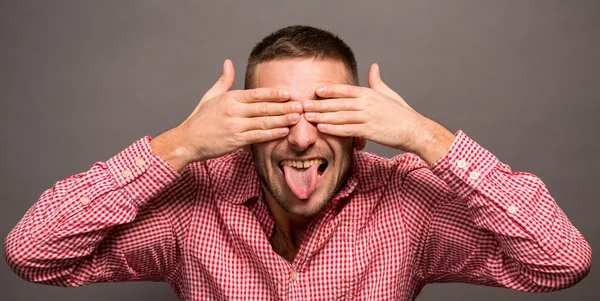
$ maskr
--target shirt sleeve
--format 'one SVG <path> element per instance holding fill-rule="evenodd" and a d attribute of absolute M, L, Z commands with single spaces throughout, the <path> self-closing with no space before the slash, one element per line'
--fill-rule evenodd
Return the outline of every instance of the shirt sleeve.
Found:
<path fill-rule="evenodd" d="M 169 275 L 175 265 L 175 238 L 171 223 L 162 213 L 154 210 L 150 201 L 182 178 L 167 162 L 152 154 L 150 143 L 151 138 L 146 136 L 106 162 L 97 162 L 86 172 L 74 175 L 58 182 L 51 188 L 45 191 L 6 238 L 4 243 L 5 257 L 12 270 L 19 276 L 29 281 L 62 286 L 77 286 L 93 282 L 137 280 L 159 280 Z M 141 262 L 140 258 L 153 258 Z"/>
<path fill-rule="evenodd" d="M 448 153 L 430 167 L 423 165 L 410 171 L 403 180 L 403 189 L 408 209 L 422 213 L 422 220 L 414 221 L 416 236 L 418 271 L 424 282 L 463 282 L 493 286 L 500 286 L 529 292 L 554 291 L 574 285 L 586 276 L 591 266 L 591 250 L 589 245 L 557 205 L 542 181 L 532 173 L 514 172 L 488 151 L 459 131 Z"/>

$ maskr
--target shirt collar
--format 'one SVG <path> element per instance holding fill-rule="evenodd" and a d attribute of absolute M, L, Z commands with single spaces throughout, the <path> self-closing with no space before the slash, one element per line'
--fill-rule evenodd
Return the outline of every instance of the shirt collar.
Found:
<path fill-rule="evenodd" d="M 216 186 L 216 191 L 224 200 L 234 204 L 242 204 L 249 200 L 258 198 L 262 195 L 261 188 L 261 184 L 252 158 L 252 154 L 246 151 L 240 150 L 222 157 L 207 161 L 208 171 L 212 180 L 211 183 Z M 344 186 L 338 191 L 337 196 L 347 195 L 351 194 L 354 190 L 363 191 L 369 191 L 384 185 L 389 174 L 386 170 L 389 160 L 377 156 L 373 154 L 354 150 L 351 175 Z"/>

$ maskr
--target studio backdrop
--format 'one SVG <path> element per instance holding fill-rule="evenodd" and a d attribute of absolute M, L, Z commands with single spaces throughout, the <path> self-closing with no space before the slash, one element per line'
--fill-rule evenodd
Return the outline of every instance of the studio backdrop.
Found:
<path fill-rule="evenodd" d="M 460 129 L 516 171 L 532 172 L 542 179 L 562 209 L 595 250 L 599 248 L 600 204 L 598 189 L 600 157 L 600 1 L 399 1 L 318 1 L 314 0 L 292 1 L 131 1 L 0 1 L 0 233 L 3 239 L 46 189 L 65 177 L 88 170 L 96 161 L 105 161 L 145 135 L 154 137 L 182 122 L 191 113 L 204 93 L 218 78 L 223 59 L 231 58 L 237 70 L 235 89 L 242 89 L 245 64 L 252 46 L 267 34 L 287 25 L 304 24 L 319 27 L 338 34 L 354 49 L 363 86 L 371 63 L 379 63 L 384 81 L 419 112 L 455 131 Z M 78 288 L 59 288 L 28 283 L 15 276 L 3 260 L 0 264 L 0 300 L 88 301 L 177 300 L 169 285 L 162 283 L 96 284 Z M 575 287 L 555 293 L 535 294 L 463 284 L 434 284 L 426 287 L 417 300 L 598 300 L 600 293 L 599 276 L 593 272 Z M 398 152 L 372 143 L 365 150 L 390 158 Z"/>

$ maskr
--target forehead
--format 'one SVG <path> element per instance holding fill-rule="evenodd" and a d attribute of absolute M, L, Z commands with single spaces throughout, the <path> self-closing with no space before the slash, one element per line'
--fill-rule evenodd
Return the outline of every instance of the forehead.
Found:
<path fill-rule="evenodd" d="M 261 63 L 256 67 L 254 76 L 256 88 L 262 87 L 286 89 L 292 94 L 292 100 L 313 99 L 317 86 L 324 84 L 347 84 L 347 73 L 344 65 L 341 61 L 310 59 L 280 59 Z"/>

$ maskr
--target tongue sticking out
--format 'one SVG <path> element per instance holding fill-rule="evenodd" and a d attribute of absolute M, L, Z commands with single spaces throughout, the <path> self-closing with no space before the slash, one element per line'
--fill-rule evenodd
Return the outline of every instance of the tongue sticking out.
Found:
<path fill-rule="evenodd" d="M 283 166 L 285 178 L 288 185 L 294 194 L 300 199 L 308 199 L 315 189 L 316 185 L 318 181 L 318 164 L 314 164 L 308 168 L 297 168 L 289 166 Z"/>

